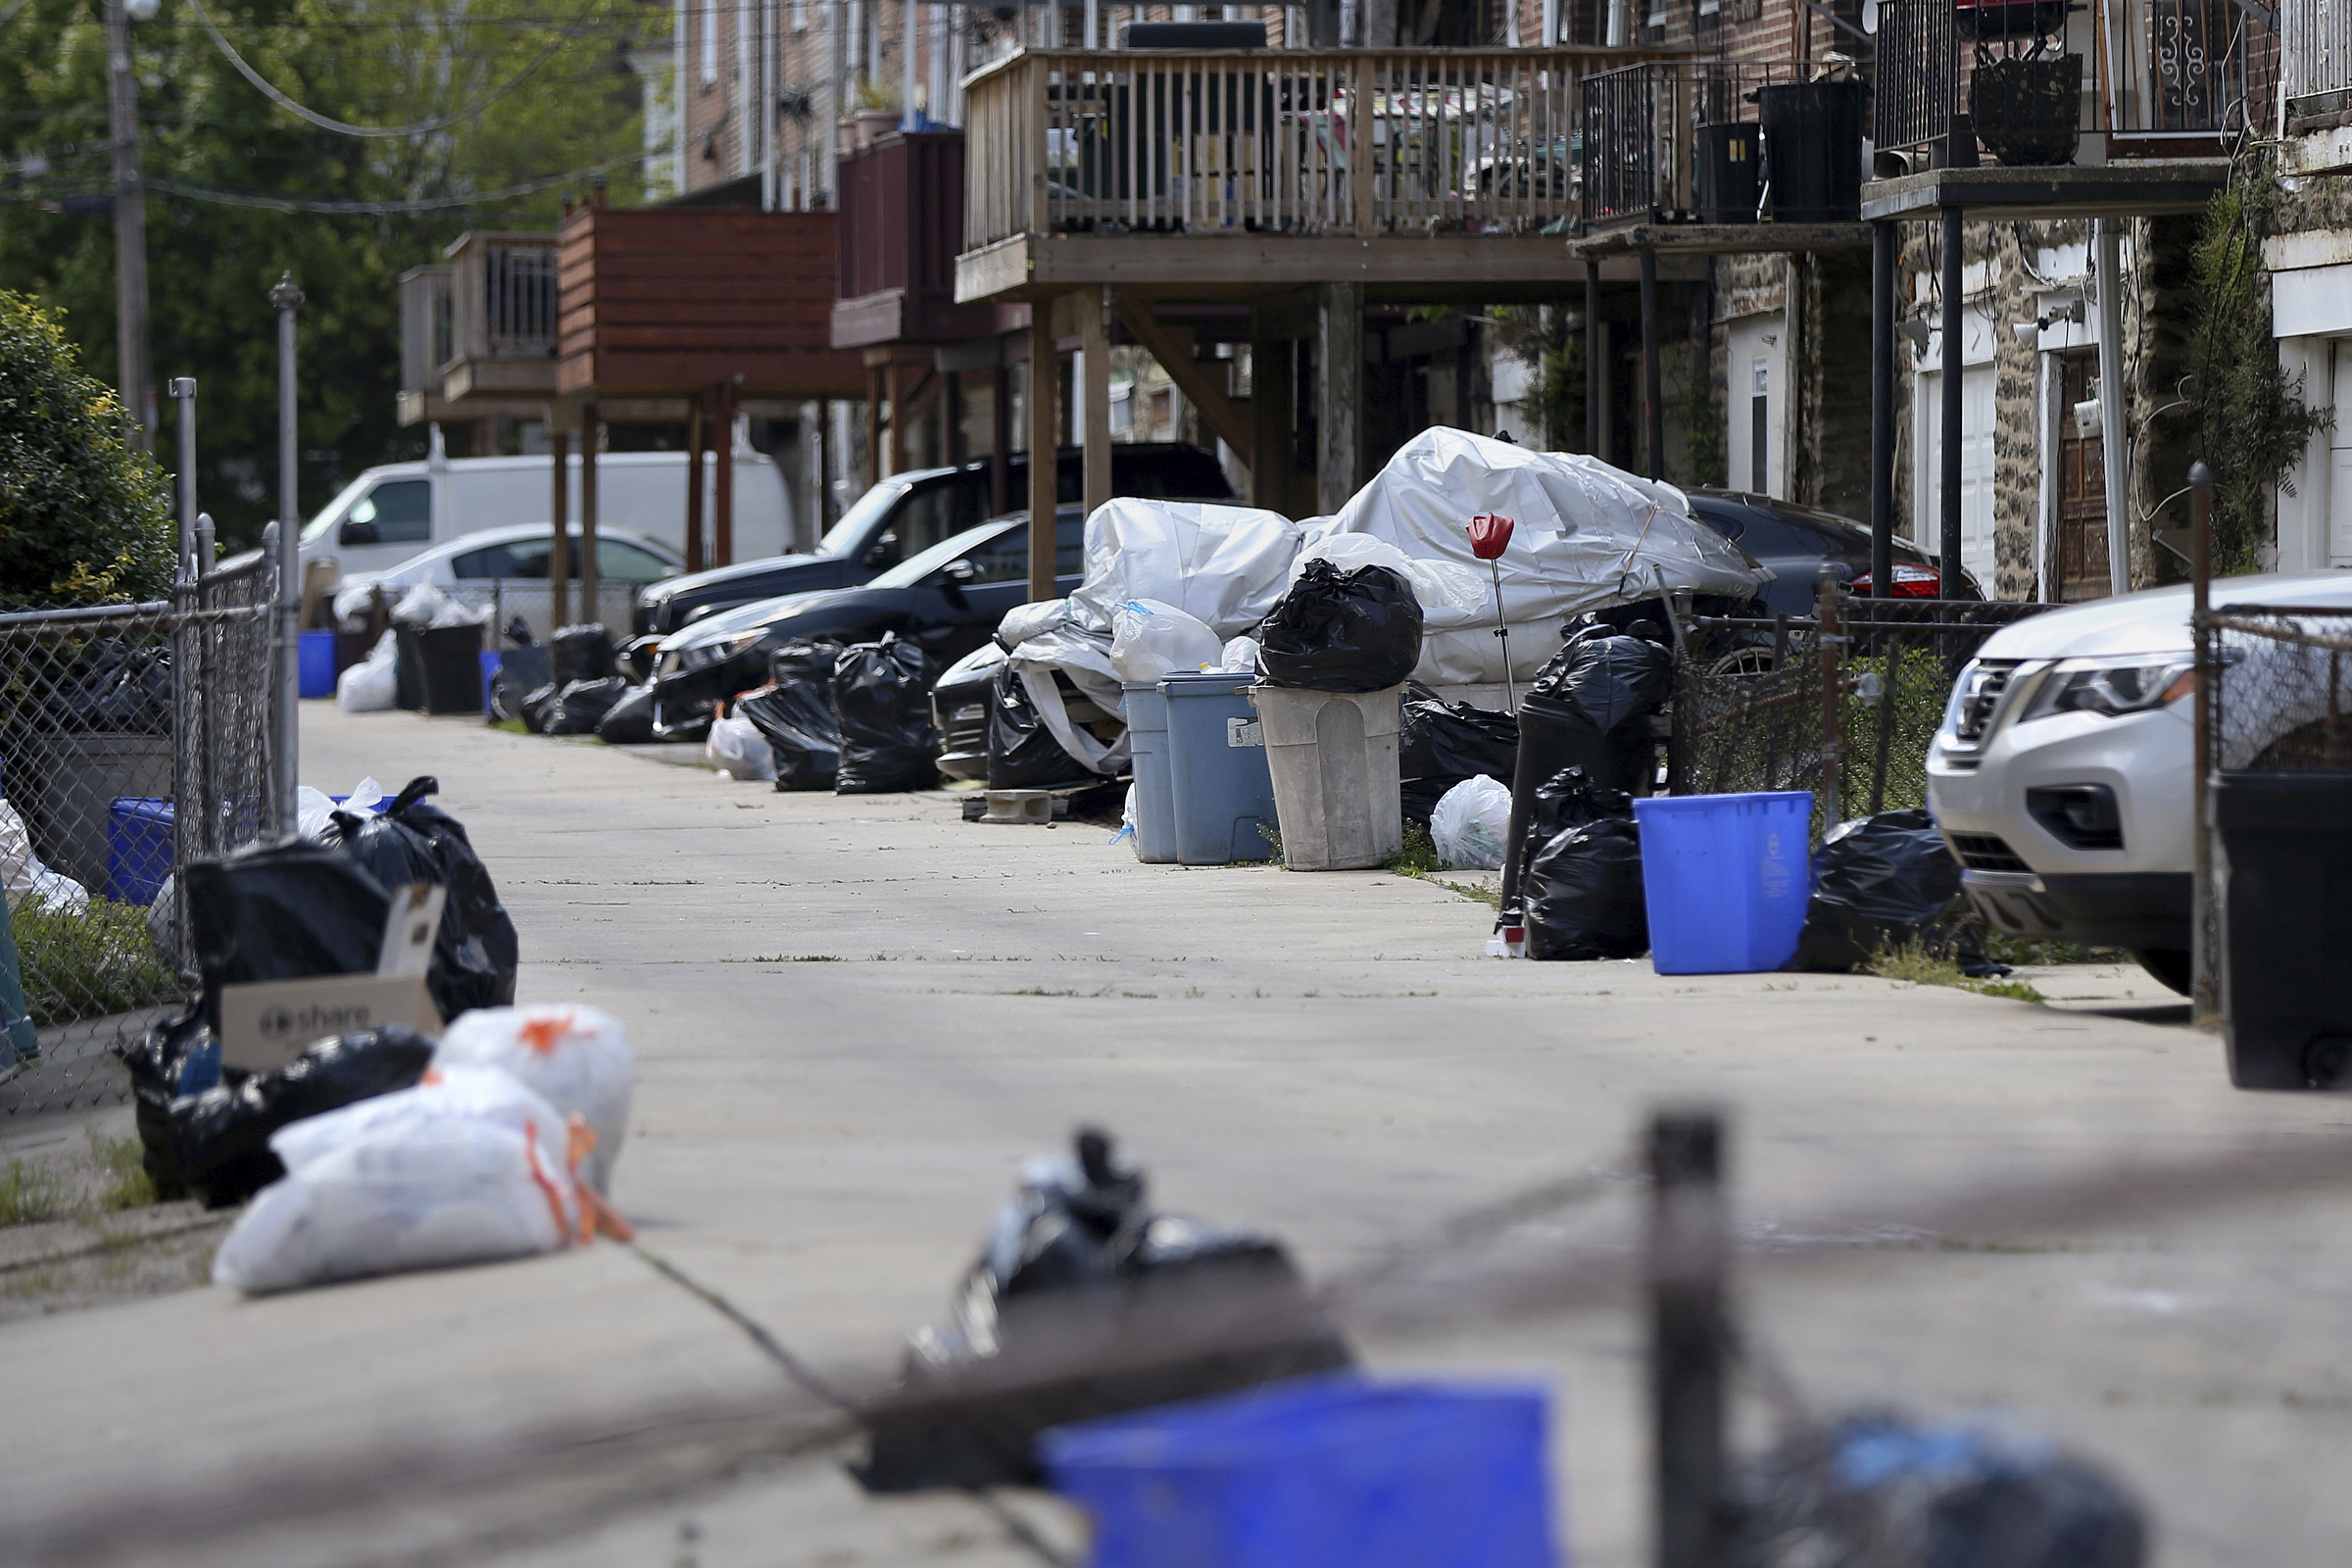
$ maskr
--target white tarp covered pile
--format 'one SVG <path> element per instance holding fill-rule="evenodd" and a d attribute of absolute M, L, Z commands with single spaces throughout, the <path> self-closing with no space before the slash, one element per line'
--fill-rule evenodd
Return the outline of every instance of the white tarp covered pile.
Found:
<path fill-rule="evenodd" d="M 1415 677 L 1436 684 L 1494 683 L 1502 679 L 1491 568 L 1472 554 L 1465 527 L 1476 514 L 1497 514 L 1514 519 L 1514 532 L 1500 563 L 1501 593 L 1514 675 L 1531 676 L 1560 648 L 1562 623 L 1578 614 L 1682 590 L 1744 599 L 1770 578 L 1720 534 L 1690 516 L 1686 497 L 1673 486 L 1640 479 L 1589 456 L 1544 453 L 1450 428 L 1432 428 L 1411 439 L 1336 515 L 1303 523 L 1308 538 L 1291 573 L 1318 555 L 1348 566 L 1376 561 L 1402 570 L 1422 602 L 1426 626 L 1423 657 Z M 1410 564 L 1403 566 L 1378 546 L 1392 547 Z"/>

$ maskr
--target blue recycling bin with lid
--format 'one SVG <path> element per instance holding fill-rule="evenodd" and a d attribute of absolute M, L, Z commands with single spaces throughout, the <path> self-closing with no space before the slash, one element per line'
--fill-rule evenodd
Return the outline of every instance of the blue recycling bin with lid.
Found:
<path fill-rule="evenodd" d="M 1136 855 L 1145 863 L 1175 863 L 1178 859 L 1168 731 L 1167 700 L 1155 685 L 1132 685 L 1123 690 L 1122 710 L 1131 744 L 1131 768 Z"/>
<path fill-rule="evenodd" d="M 1557 1568 L 1548 1478 L 1546 1393 L 1538 1386 L 1367 1380 L 1345 1376 L 1298 1379 L 1244 1394 L 1170 1405 L 1045 1433 L 1039 1447 L 1054 1488 L 1086 1507 L 1094 1524 L 1093 1568 Z"/>
<path fill-rule="evenodd" d="M 304 630 L 299 633 L 299 698 L 306 699 L 332 698 L 336 693 L 336 632 L 329 630 Z"/>
<path fill-rule="evenodd" d="M 1267 861 L 1273 858 L 1277 815 L 1262 724 L 1248 696 L 1254 675 L 1226 672 L 1170 674 L 1157 685 L 1166 707 L 1166 738 L 1176 857 L 1184 864 L 1202 865 Z"/>
<path fill-rule="evenodd" d="M 118 798 L 110 804 L 108 830 L 108 898 L 142 906 L 151 906 L 173 867 L 175 809 L 173 800 L 153 798 Z"/>
<path fill-rule="evenodd" d="M 1779 971 L 1794 956 L 1810 895 L 1810 791 L 1638 798 L 1632 803 L 1639 835 L 1653 965 L 1661 975 Z"/>

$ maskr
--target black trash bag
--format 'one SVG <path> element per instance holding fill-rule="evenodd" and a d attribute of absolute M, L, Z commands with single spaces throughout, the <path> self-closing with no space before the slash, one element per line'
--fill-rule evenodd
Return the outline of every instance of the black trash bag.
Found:
<path fill-rule="evenodd" d="M 1733 1484 L 1728 1568 L 1876 1568 L 1894 1561 L 1924 1568 L 2140 1568 L 2147 1556 L 2148 1526 L 2138 1502 L 2100 1468 L 2039 1441 L 2021 1441 L 1969 1424 L 1922 1425 L 1886 1412 L 1866 1412 L 1797 1435 L 1743 1468 Z"/>
<path fill-rule="evenodd" d="M 1673 668 L 1672 650 L 1650 639 L 1596 622 L 1577 630 L 1532 682 L 1528 696 L 1557 699 L 1576 717 L 1599 732 L 1616 731 L 1655 713 L 1671 695 Z"/>
<path fill-rule="evenodd" d="M 1404 683 L 1420 659 L 1423 624 L 1422 609 L 1402 576 L 1387 567 L 1369 564 L 1345 572 L 1329 561 L 1313 558 L 1259 627 L 1259 668 L 1269 685 L 1348 693 L 1380 691 Z"/>
<path fill-rule="evenodd" d="M 603 719 L 629 692 L 628 682 L 620 676 L 611 675 L 591 680 L 574 680 L 563 686 L 553 701 L 542 706 L 543 732 L 552 736 L 596 734 Z"/>
<path fill-rule="evenodd" d="M 1531 801 L 1529 824 L 1531 838 L 1539 844 L 1547 844 L 1562 831 L 1606 818 L 1631 818 L 1631 797 L 1625 792 L 1595 785 L 1581 767 L 1572 766 L 1561 769 L 1537 789 Z"/>
<path fill-rule="evenodd" d="M 831 669 L 841 655 L 839 644 L 791 644 L 771 656 L 772 685 L 738 699 L 734 711 L 750 720 L 769 743 L 775 765 L 775 791 L 833 790 L 839 766 L 840 732 L 831 702 Z"/>
<path fill-rule="evenodd" d="M 1527 956 L 1536 959 L 1617 959 L 1638 957 L 1648 951 L 1646 908 L 1637 831 L 1632 817 L 1603 818 L 1558 833 L 1532 858 L 1521 887 Z"/>
<path fill-rule="evenodd" d="M 1333 1324 L 1309 1297 L 1281 1245 L 1260 1234 L 1223 1230 L 1147 1209 L 1144 1177 L 1099 1131 L 1080 1130 L 1073 1155 L 1029 1164 L 1021 1186 L 998 1216 L 987 1249 L 958 1288 L 950 1321 L 914 1337 L 902 1373 L 911 1410 L 873 1418 L 868 1461 L 855 1472 L 869 1491 L 1036 1484 L 1035 1438 L 1050 1427 L 1350 1366 L 1354 1357 Z"/>
<path fill-rule="evenodd" d="M 620 699 L 608 710 L 596 725 L 596 733 L 609 744 L 621 745 L 651 744 L 656 740 L 653 722 L 654 707 L 653 684 L 649 681 L 643 684 L 627 688 Z"/>
<path fill-rule="evenodd" d="M 88 643 L 52 686 L 33 713 L 24 713 L 35 733 L 91 732 L 162 735 L 171 733 L 173 709 L 172 670 L 168 649 L 161 646 L 138 646 L 114 638 L 97 638 Z"/>
<path fill-rule="evenodd" d="M 1427 826 L 1438 803 L 1455 784 L 1481 774 L 1502 782 L 1515 774 L 1520 728 L 1515 714 L 1481 709 L 1466 703 L 1446 704 L 1425 685 L 1408 685 L 1397 741 L 1403 818 Z"/>
<path fill-rule="evenodd" d="M 552 679 L 559 687 L 576 681 L 600 680 L 616 674 L 615 650 L 612 639 L 603 623 L 580 623 L 558 628 L 550 636 Z"/>
<path fill-rule="evenodd" d="M 518 962 L 518 939 L 490 877 L 461 824 L 423 798 L 438 791 L 437 780 L 428 775 L 413 779 L 382 814 L 364 818 L 337 811 L 331 819 L 330 837 L 386 889 L 412 882 L 433 883 L 448 889 L 428 977 L 435 1004 L 445 1022 L 471 1008 L 511 1004 Z"/>
<path fill-rule="evenodd" d="M 172 1142 L 179 1178 L 189 1192 L 213 1208 L 240 1202 L 284 1174 L 284 1167 L 268 1144 L 270 1134 L 292 1122 L 415 1085 L 431 1061 L 436 1043 L 422 1034 L 396 1026 L 327 1037 L 313 1043 L 282 1068 L 243 1075 L 241 1081 L 176 1100 L 170 1107 Z"/>
<path fill-rule="evenodd" d="M 200 1003 L 191 1004 L 172 1017 L 152 1026 L 140 1041 L 117 1050 L 129 1074 L 135 1128 L 142 1146 L 142 1167 L 160 1200 L 172 1200 L 187 1195 L 177 1161 L 171 1111 L 174 1102 L 199 1089 L 192 1079 L 191 1057 L 210 1055 L 202 1074 L 209 1079 L 218 1073 L 218 1043 Z"/>
<path fill-rule="evenodd" d="M 561 713 L 559 699 L 562 688 L 552 682 L 532 688 L 521 700 L 520 714 L 528 731 L 535 734 L 544 734 L 551 719 Z"/>
<path fill-rule="evenodd" d="M 997 670 L 992 688 L 987 730 L 987 784 L 990 789 L 1035 789 L 1097 781 L 1102 775 L 1070 755 L 1043 722 L 1026 687 L 1008 662 Z M 1060 696 L 1059 676 L 1054 677 L 1056 699 Z"/>
<path fill-rule="evenodd" d="M 938 673 L 923 649 L 891 633 L 876 643 L 854 645 L 840 654 L 829 688 L 840 739 L 836 793 L 888 793 L 934 788 L 937 783 L 937 735 L 932 723 L 928 695 Z"/>
<path fill-rule="evenodd" d="M 539 646 L 526 618 L 517 613 L 511 618 L 504 630 L 503 636 L 517 649 L 527 649 Z"/>
<path fill-rule="evenodd" d="M 220 858 L 192 860 L 184 871 L 193 948 L 203 981 L 205 1021 L 217 1030 L 220 986 L 374 971 L 391 904 L 387 887 L 342 842 L 293 842 L 251 847 Z"/>
<path fill-rule="evenodd" d="M 544 647 L 528 646 L 505 651 L 498 671 L 492 677 L 486 717 L 492 722 L 521 718 L 531 728 L 531 716 L 526 710 L 527 701 L 543 688 L 553 688 L 549 680 L 550 655 Z"/>
<path fill-rule="evenodd" d="M 1937 954 L 1957 946 L 1967 924 L 1967 902 L 1961 886 L 1961 868 L 1926 810 L 1914 808 L 1850 820 L 1831 830 L 1813 856 L 1813 890 L 1796 953 L 1787 968 L 1819 972 L 1850 972 L 1862 967 L 1883 949 L 1917 944 Z"/>

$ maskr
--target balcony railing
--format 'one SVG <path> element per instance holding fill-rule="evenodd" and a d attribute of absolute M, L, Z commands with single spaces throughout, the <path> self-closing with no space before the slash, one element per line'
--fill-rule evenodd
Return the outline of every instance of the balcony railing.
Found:
<path fill-rule="evenodd" d="M 1764 86 L 1805 79 L 1807 69 L 1779 63 L 1656 60 L 1587 77 L 1580 89 L 1582 216 L 1589 221 L 1662 220 L 1697 217 L 1734 221 L 1729 213 L 1718 212 L 1725 193 L 1702 188 L 1701 146 L 1716 141 L 1735 159 L 1748 161 L 1744 220 L 1756 217 L 1755 139 L 1715 136 L 1715 127 L 1754 125 L 1759 118 L 1758 95 Z"/>
<path fill-rule="evenodd" d="M 449 357 L 450 329 L 450 269 L 445 264 L 411 269 L 400 274 L 401 396 L 439 398 L 442 385 L 442 368 Z"/>
<path fill-rule="evenodd" d="M 2074 163 L 2082 136 L 2103 136 L 2109 158 L 2181 156 L 2215 152 L 2247 127 L 2250 106 L 2269 101 L 2272 51 L 2256 48 L 2258 24 L 2239 0 L 2094 0 L 2081 8 L 2056 0 L 1963 4 L 1950 0 L 1880 0 L 1875 142 L 1881 148 L 1916 147 L 1946 136 L 1964 114 L 1975 136 L 2002 163 L 2039 165 Z"/>
<path fill-rule="evenodd" d="M 1564 48 L 1508 50 L 1134 51 L 1021 51 L 968 78 L 968 179 L 964 241 L 967 253 L 1025 234 L 1232 233 L 1344 235 L 1558 232 L 1577 212 L 1577 173 L 1570 147 L 1577 81 L 1589 74 L 1648 56 L 1655 51 Z"/>
<path fill-rule="evenodd" d="M 2279 13 L 2285 118 L 2288 122 L 2340 113 L 2352 108 L 2352 0 L 2283 0 Z"/>
<path fill-rule="evenodd" d="M 451 246 L 451 360 L 553 359 L 558 348 L 556 238 L 547 234 L 466 233 Z"/>

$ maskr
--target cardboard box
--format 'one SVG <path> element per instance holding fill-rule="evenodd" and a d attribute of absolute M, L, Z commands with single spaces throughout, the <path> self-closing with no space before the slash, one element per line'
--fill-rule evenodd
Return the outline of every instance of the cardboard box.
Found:
<path fill-rule="evenodd" d="M 284 1065 L 310 1044 L 326 1036 L 397 1024 L 436 1037 L 444 1027 L 422 975 L 356 974 L 277 982 L 226 985 L 220 989 L 220 1034 L 223 1066 L 265 1071 Z"/>

